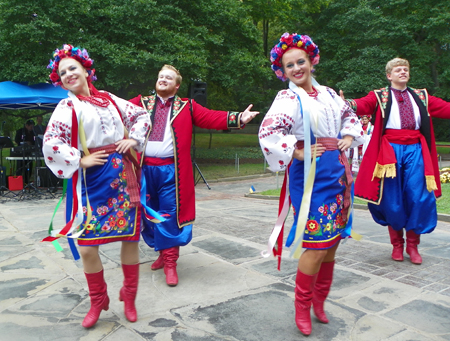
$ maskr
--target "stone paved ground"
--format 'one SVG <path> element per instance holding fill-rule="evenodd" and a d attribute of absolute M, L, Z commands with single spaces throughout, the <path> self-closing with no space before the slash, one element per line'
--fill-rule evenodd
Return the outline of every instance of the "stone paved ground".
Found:
<path fill-rule="evenodd" d="M 166 285 L 162 271 L 150 271 L 150 264 L 158 255 L 141 242 L 141 271 L 137 305 L 139 320 L 130 324 L 123 315 L 123 304 L 117 300 L 123 278 L 119 262 L 119 245 L 114 243 L 100 247 L 111 302 L 109 311 L 103 312 L 96 326 L 87 331 L 80 324 L 90 304 L 81 263 L 73 261 L 65 242 L 61 241 L 65 251 L 57 253 L 51 244 L 39 242 L 45 235 L 57 199 L 13 201 L 8 199 L 0 203 L 0 340 L 151 340 L 166 341 L 259 340 L 300 340 L 304 338 L 294 324 L 293 290 L 297 261 L 283 259 L 281 271 L 277 271 L 275 260 L 261 258 L 260 253 L 264 248 L 276 217 L 277 201 L 243 197 L 252 185 L 259 191 L 276 186 L 276 177 L 270 177 L 229 183 L 212 183 L 209 191 L 201 182 L 197 186 L 197 217 L 193 241 L 182 249 L 178 268 L 180 284 L 172 289 Z M 434 233 L 423 236 L 420 248 L 424 261 L 422 265 L 413 265 L 406 254 L 404 263 L 390 260 L 390 247 L 386 229 L 374 224 L 367 210 L 355 210 L 354 229 L 364 236 L 363 241 L 348 240 L 339 247 L 334 281 L 326 309 L 331 322 L 325 326 L 313 318 L 313 332 L 308 340 L 450 340 L 450 223 L 440 222 Z M 62 219 L 58 214 L 57 221 L 62 224 Z"/>

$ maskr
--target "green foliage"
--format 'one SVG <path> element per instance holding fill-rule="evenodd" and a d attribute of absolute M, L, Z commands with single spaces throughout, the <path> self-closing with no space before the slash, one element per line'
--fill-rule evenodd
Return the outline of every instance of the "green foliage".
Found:
<path fill-rule="evenodd" d="M 0 58 L 2 65 L 0 72 L 0 80 L 23 81 L 34 83 L 47 81 L 48 71 L 45 67 L 54 49 L 68 43 L 86 48 L 94 60 L 98 78 L 97 88 L 109 90 L 124 98 L 130 98 L 140 93 L 147 94 L 153 89 L 158 71 L 164 63 L 172 64 L 180 70 L 184 79 L 180 94 L 185 96 L 189 82 L 193 80 L 201 80 L 208 83 L 213 95 L 208 97 L 208 105 L 217 109 L 242 110 L 256 97 L 247 91 L 269 76 L 266 60 L 253 52 L 260 43 L 258 32 L 241 3 L 234 0 L 199 0 L 194 2 L 186 0 L 169 1 L 164 0 L 76 0 L 68 3 L 52 0 L 32 0 L 25 3 L 18 0 L 5 0 L 0 2 Z M 258 95 L 256 99 L 261 101 L 264 96 Z M 223 103 L 228 108 L 220 108 Z"/>
<path fill-rule="evenodd" d="M 428 89 L 431 94 L 450 101 L 450 3 L 446 0 L 432 0 L 427 2 L 416 0 L 345 0 L 239 0 L 75 0 L 68 2 L 49 0 L 0 0 L 0 81 L 8 80 L 35 83 L 48 81 L 48 71 L 45 67 L 54 49 L 66 43 L 87 48 L 95 62 L 98 79 L 95 87 L 108 90 L 126 99 L 141 94 L 146 95 L 154 89 L 157 73 L 163 64 L 169 63 L 179 68 L 184 78 L 179 94 L 185 98 L 190 81 L 201 80 L 208 84 L 208 107 L 223 110 L 244 110 L 249 103 L 263 113 L 254 120 L 259 123 L 271 104 L 278 90 L 286 86 L 277 79 L 271 70 L 267 56 L 271 48 L 283 32 L 296 32 L 310 35 L 319 46 L 321 53 L 321 62 L 316 68 L 316 75 L 320 83 L 336 89 L 344 89 L 346 97 L 360 97 L 373 89 L 387 85 L 384 68 L 387 61 L 398 56 L 406 58 L 411 62 L 411 86 Z M 20 116 L 16 124 L 22 125 L 24 118 L 37 115 L 29 112 L 9 111 L 8 116 Z M 439 139 L 447 140 L 446 129 L 440 124 L 436 133 Z"/>
<path fill-rule="evenodd" d="M 301 24 L 302 30 L 308 32 L 319 45 L 321 52 L 321 62 L 317 69 L 317 76 L 320 82 L 345 91 L 347 97 L 360 97 L 373 89 L 389 84 L 385 77 L 384 67 L 391 58 L 400 57 L 408 59 L 411 64 L 411 87 L 427 87 L 431 94 L 450 99 L 450 75 L 447 66 L 450 61 L 449 43 L 450 39 L 449 21 L 450 17 L 450 5 L 449 1 L 437 0 L 426 2 L 417 0 L 403 1 L 347 0 L 349 1 L 335 1 L 318 13 L 313 14 Z"/>
<path fill-rule="evenodd" d="M 432 118 L 434 130 L 436 140 L 444 141 L 446 142 L 450 142 L 450 120 L 446 119 Z"/>

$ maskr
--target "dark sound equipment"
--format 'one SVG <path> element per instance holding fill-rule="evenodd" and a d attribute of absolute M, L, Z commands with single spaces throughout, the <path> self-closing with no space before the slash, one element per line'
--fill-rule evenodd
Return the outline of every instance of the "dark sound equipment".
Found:
<path fill-rule="evenodd" d="M 206 106 L 207 100 L 207 84 L 204 82 L 195 81 L 189 85 L 189 98 L 193 99 L 199 104 L 203 106 Z"/>

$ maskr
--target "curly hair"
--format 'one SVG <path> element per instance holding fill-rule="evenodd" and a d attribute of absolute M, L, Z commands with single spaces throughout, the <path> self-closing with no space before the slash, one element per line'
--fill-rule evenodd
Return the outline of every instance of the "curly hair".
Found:
<path fill-rule="evenodd" d="M 55 86 L 63 84 L 61 82 L 60 76 L 58 73 L 58 69 L 60 61 L 65 58 L 72 58 L 76 60 L 85 68 L 88 73 L 88 82 L 96 81 L 95 73 L 95 69 L 93 69 L 93 65 L 94 61 L 90 58 L 86 49 L 82 49 L 79 47 L 74 47 L 69 44 L 64 44 L 61 49 L 56 49 L 53 54 L 54 60 L 50 59 L 49 63 L 50 64 L 46 67 L 52 70 L 49 76 L 50 79 Z"/>
<path fill-rule="evenodd" d="M 284 74 L 282 63 L 282 58 L 285 52 L 293 48 L 298 48 L 304 50 L 308 55 L 310 59 L 312 65 L 317 65 L 320 59 L 319 50 L 318 46 L 314 43 L 310 37 L 306 35 L 300 35 L 296 33 L 290 34 L 287 32 L 280 37 L 279 41 L 272 49 L 270 53 L 271 68 L 275 73 L 277 77 L 283 81 L 286 81 L 286 78 Z"/>

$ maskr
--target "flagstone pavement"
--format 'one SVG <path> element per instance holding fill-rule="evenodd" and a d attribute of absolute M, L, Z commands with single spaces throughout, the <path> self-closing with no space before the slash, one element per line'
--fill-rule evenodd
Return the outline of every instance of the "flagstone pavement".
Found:
<path fill-rule="evenodd" d="M 126 320 L 118 296 L 123 279 L 117 242 L 100 247 L 111 304 L 109 311 L 102 313 L 95 328 L 83 329 L 81 322 L 89 307 L 89 297 L 81 263 L 73 260 L 66 241 L 60 241 L 64 251 L 58 253 L 51 243 L 39 242 L 45 237 L 57 199 L 23 200 L 0 200 L 0 340 L 83 340 L 232 341 L 270 340 L 285 341 L 306 339 L 298 330 L 294 321 L 294 285 L 297 263 L 285 253 L 279 272 L 274 259 L 260 257 L 277 216 L 277 201 L 245 196 L 252 185 L 258 191 L 276 187 L 280 179 L 272 176 L 235 181 L 210 183 L 211 191 L 201 182 L 196 186 L 197 202 L 197 218 L 192 242 L 182 249 L 178 264 L 179 286 L 167 287 L 163 270 L 151 271 L 150 265 L 158 255 L 140 241 L 141 266 L 137 301 L 138 321 L 132 324 Z M 423 236 L 419 249 L 423 257 L 423 265 L 413 265 L 406 254 L 404 262 L 393 262 L 390 257 L 391 249 L 387 229 L 375 224 L 367 210 L 354 209 L 354 230 L 363 236 L 362 241 L 348 240 L 338 248 L 334 282 L 325 307 L 331 323 L 322 324 L 313 316 L 313 331 L 307 340 L 450 340 L 450 223 L 440 220 L 435 232 Z M 56 215 L 56 224 L 62 224 L 62 213 Z M 288 217 L 287 226 L 293 220 Z"/>

